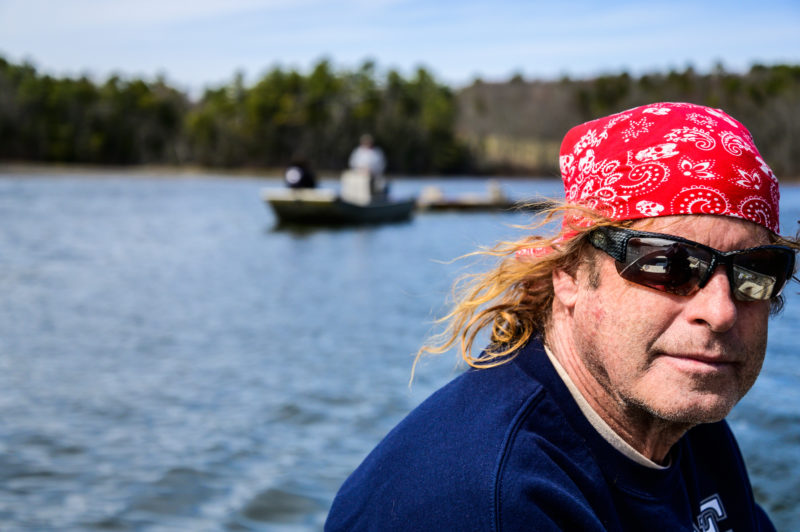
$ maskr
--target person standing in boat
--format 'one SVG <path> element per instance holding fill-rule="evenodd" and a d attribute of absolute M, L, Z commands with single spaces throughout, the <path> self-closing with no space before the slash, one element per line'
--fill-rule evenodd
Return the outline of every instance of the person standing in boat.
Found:
<path fill-rule="evenodd" d="M 375 146 L 373 137 L 369 134 L 365 134 L 361 136 L 359 146 L 354 149 L 349 158 L 349 165 L 351 170 L 365 172 L 369 174 L 371 194 L 373 198 L 385 198 L 388 193 L 388 183 L 384 176 L 384 172 L 386 165 L 385 158 L 383 152 L 379 147 Z"/>

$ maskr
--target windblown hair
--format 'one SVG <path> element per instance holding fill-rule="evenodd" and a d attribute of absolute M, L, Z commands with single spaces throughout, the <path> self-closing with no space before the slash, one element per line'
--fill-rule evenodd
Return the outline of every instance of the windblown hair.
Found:
<path fill-rule="evenodd" d="M 425 354 L 439 354 L 447 351 L 457 344 L 464 362 L 475 368 L 486 368 L 496 366 L 510 360 L 514 353 L 534 337 L 543 337 L 550 317 L 554 293 L 551 274 L 556 270 L 575 271 L 586 255 L 586 247 L 591 247 L 586 236 L 591 229 L 601 225 L 610 225 L 611 221 L 584 207 L 561 203 L 552 203 L 546 208 L 539 212 L 538 221 L 520 228 L 531 234 L 549 224 L 558 222 L 560 230 L 551 236 L 528 236 L 516 241 L 503 241 L 490 248 L 485 248 L 466 255 L 460 258 L 487 256 L 499 259 L 499 263 L 489 271 L 464 276 L 456 281 L 453 291 L 454 302 L 451 312 L 437 320 L 437 324 L 446 325 L 443 331 L 430 338 L 417 354 L 417 361 Z M 561 220 L 568 211 L 571 216 L 577 214 L 592 221 L 592 227 L 561 227 Z M 473 346 L 479 332 L 488 327 L 490 332 L 489 346 L 479 356 L 473 356 Z M 614 222 L 614 225 L 630 225 L 626 223 Z"/>
<path fill-rule="evenodd" d="M 630 227 L 634 221 L 630 220 L 622 222 L 610 220 L 587 208 L 571 204 L 552 202 L 549 207 L 541 211 L 538 221 L 520 228 L 531 234 L 551 223 L 558 223 L 561 230 L 550 236 L 528 236 L 516 241 L 503 241 L 490 248 L 483 248 L 460 258 L 484 256 L 500 259 L 497 266 L 485 272 L 463 276 L 454 285 L 452 311 L 435 322 L 446 328 L 430 338 L 418 351 L 414 366 L 424 354 L 442 354 L 458 344 L 461 358 L 473 368 L 488 368 L 502 364 L 512 359 L 516 352 L 533 338 L 543 339 L 551 316 L 554 294 L 552 275 L 555 270 L 575 272 L 583 262 L 588 262 L 596 251 L 587 239 L 591 230 L 600 226 Z M 479 331 L 489 328 L 489 346 L 477 356 L 472 355 L 474 344 Z M 800 250 L 800 239 L 772 235 L 773 242 Z M 561 222 L 568 213 L 570 219 L 589 220 L 589 224 L 561 226 Z M 771 314 L 778 314 L 783 306 L 783 297 L 771 300 Z M 528 254 L 521 250 L 535 251 Z"/>

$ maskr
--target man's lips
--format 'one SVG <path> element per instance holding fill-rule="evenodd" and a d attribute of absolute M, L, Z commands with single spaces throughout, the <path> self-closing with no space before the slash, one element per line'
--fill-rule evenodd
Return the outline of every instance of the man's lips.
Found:
<path fill-rule="evenodd" d="M 670 363 L 688 371 L 701 372 L 707 372 L 723 370 L 732 368 L 736 365 L 735 361 L 723 355 L 703 353 L 662 353 L 662 357 L 668 359 Z"/>

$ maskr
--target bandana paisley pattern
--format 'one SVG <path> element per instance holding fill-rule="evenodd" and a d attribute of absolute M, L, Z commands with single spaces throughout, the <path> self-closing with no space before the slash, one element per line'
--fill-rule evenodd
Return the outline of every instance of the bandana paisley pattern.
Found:
<path fill-rule="evenodd" d="M 711 214 L 741 218 L 760 224 L 777 233 L 779 229 L 779 196 L 777 178 L 761 157 L 749 132 L 743 125 L 722 111 L 690 103 L 658 103 L 635 108 L 577 126 L 568 132 L 562 144 L 559 160 L 567 201 L 584 205 L 617 220 L 684 214 Z M 570 223 L 582 224 L 581 220 L 571 220 Z"/>

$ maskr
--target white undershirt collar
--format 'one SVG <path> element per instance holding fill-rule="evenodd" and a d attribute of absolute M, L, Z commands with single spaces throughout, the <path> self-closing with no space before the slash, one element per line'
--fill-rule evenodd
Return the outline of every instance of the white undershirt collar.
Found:
<path fill-rule="evenodd" d="M 574 383 L 565 370 L 547 346 L 544 346 L 545 352 L 582 412 L 590 423 L 606 441 L 622 454 L 639 464 L 654 469 L 665 469 L 670 466 L 662 466 L 651 460 L 636 450 L 615 432 L 600 416 L 591 406 Z"/>

